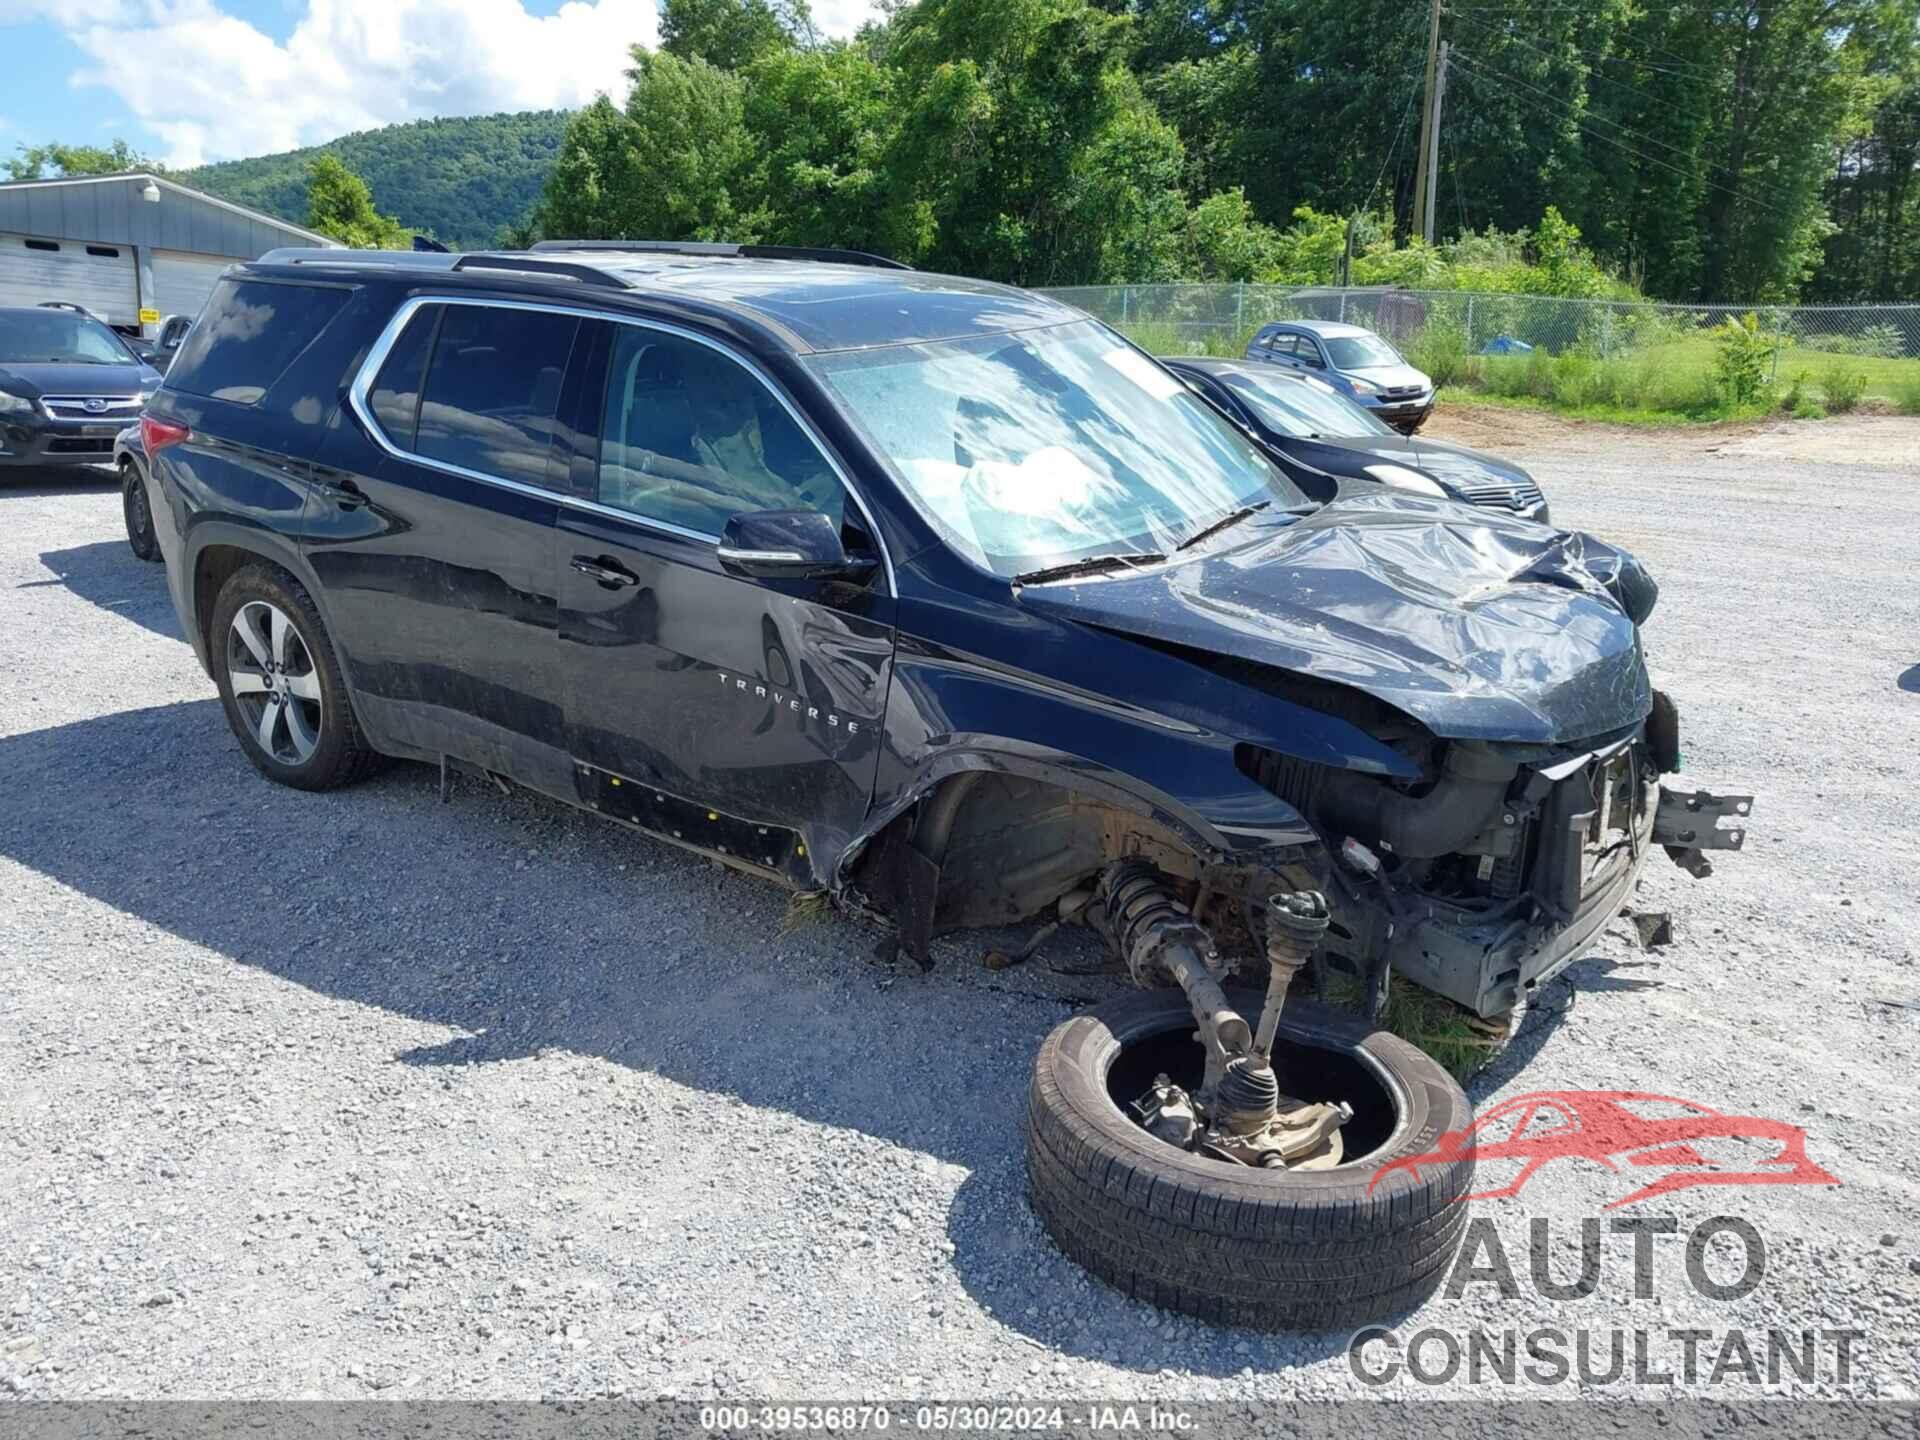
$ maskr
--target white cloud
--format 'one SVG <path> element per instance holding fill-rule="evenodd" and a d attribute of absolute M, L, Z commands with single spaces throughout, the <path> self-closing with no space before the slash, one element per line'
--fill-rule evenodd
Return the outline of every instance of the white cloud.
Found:
<path fill-rule="evenodd" d="M 427 117 L 582 105 L 602 91 L 622 97 L 631 44 L 657 42 L 658 20 L 653 0 L 570 0 L 551 16 L 531 16 L 517 0 L 312 0 L 284 44 L 207 0 L 82 0 L 62 21 L 93 65 L 73 76 L 75 83 L 112 90 L 166 146 L 165 161 L 177 165 L 291 149 L 364 128 Z M 0 18 L 26 18 L 43 0 L 0 0 Z"/>
<path fill-rule="evenodd" d="M 211 0 L 0 0 L 0 26 L 43 18 L 61 26 L 92 63 L 72 76 L 72 84 L 108 88 L 163 143 L 163 161 L 179 166 L 297 148 L 361 129 L 421 118 L 582 105 L 601 92 L 624 98 L 630 46 L 658 44 L 656 0 L 568 0 L 553 15 L 532 16 L 518 0 L 311 0 L 284 44 Z M 849 37 L 874 10 L 872 0 L 812 0 L 816 23 L 830 36 Z"/>

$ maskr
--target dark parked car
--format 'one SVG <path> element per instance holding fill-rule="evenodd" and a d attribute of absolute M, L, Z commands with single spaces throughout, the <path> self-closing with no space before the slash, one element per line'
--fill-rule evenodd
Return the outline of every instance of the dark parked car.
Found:
<path fill-rule="evenodd" d="M 1638 635 L 1656 590 L 1637 562 L 1598 540 L 1414 495 L 1353 495 L 1321 506 L 1168 369 L 1076 310 L 1020 291 L 823 251 L 582 243 L 484 255 L 279 251 L 225 276 L 143 420 L 154 522 L 178 613 L 249 759 L 272 780 L 313 791 L 359 778 L 390 756 L 480 770 L 807 892 L 887 927 L 889 953 L 927 964 L 934 932 L 1023 921 L 1088 923 L 1145 992 L 1076 1016 L 1041 1046 L 1024 1111 L 1035 1205 L 1065 1250 L 1131 1292 L 1221 1320 L 1275 1326 L 1345 1327 L 1410 1305 L 1437 1285 L 1462 1234 L 1470 1161 L 1381 1170 L 1472 1120 L 1461 1090 L 1433 1061 L 1359 1017 L 1286 995 L 1301 970 L 1349 969 L 1382 998 L 1389 970 L 1493 1014 L 1569 963 L 1618 911 L 1648 853 L 1738 844 L 1713 818 L 1747 799 L 1662 787 L 1679 753 L 1674 707 L 1650 689 Z M 1238 965 L 1266 991 L 1222 988 Z"/>
<path fill-rule="evenodd" d="M 121 483 L 124 520 L 130 547 L 137 559 L 157 562 L 161 557 L 154 533 L 146 473 L 147 459 L 139 424 L 125 427 L 116 437 L 113 449 L 113 462 Z"/>
<path fill-rule="evenodd" d="M 135 417 L 160 381 L 160 375 L 138 359 L 109 327 L 76 308 L 40 306 L 0 309 L 0 468 L 103 464 L 112 460 L 115 436 Z"/>
<path fill-rule="evenodd" d="M 1417 494 L 1446 498 L 1513 513 L 1544 524 L 1549 518 L 1548 506 L 1537 484 L 1523 468 L 1482 451 L 1395 432 L 1317 378 L 1251 362 L 1204 357 L 1176 357 L 1164 361 L 1262 444 L 1310 467 L 1341 478 L 1376 483 Z M 1330 491 L 1315 498 L 1332 499 Z"/>
<path fill-rule="evenodd" d="M 1436 390 L 1429 376 L 1408 363 L 1388 341 L 1361 326 L 1329 321 L 1301 320 L 1268 324 L 1257 331 L 1246 349 L 1247 359 L 1315 375 L 1395 428 L 1409 434 L 1419 429 L 1432 412 Z"/>

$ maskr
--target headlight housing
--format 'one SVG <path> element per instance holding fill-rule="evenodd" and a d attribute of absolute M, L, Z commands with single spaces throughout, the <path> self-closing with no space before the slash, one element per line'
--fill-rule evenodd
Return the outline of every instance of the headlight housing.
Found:
<path fill-rule="evenodd" d="M 1371 382 L 1356 378 L 1350 378 L 1349 382 L 1356 395 L 1370 396 L 1379 393 L 1379 387 Z"/>
<path fill-rule="evenodd" d="M 35 407 L 34 402 L 31 398 L 0 390 L 0 415 L 31 413 Z"/>
<path fill-rule="evenodd" d="M 1447 492 L 1434 480 L 1408 468 L 1391 464 L 1377 464 L 1364 467 L 1366 474 L 1381 483 L 1396 489 L 1435 498 L 1446 498 Z"/>

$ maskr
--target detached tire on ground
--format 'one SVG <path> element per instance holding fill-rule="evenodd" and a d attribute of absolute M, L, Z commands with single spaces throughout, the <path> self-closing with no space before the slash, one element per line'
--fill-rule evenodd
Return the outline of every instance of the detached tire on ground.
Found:
<path fill-rule="evenodd" d="M 1203 1058 L 1183 994 L 1171 989 L 1126 996 L 1076 1016 L 1053 1031 L 1039 1050 L 1030 1095 L 1027 1144 L 1034 1208 L 1066 1255 L 1135 1298 L 1212 1321 L 1271 1330 L 1347 1329 L 1383 1319 L 1420 1303 L 1440 1285 L 1464 1234 L 1473 1167 L 1470 1157 L 1385 1171 L 1394 1161 L 1435 1151 L 1444 1130 L 1465 1130 L 1473 1122 L 1470 1104 L 1450 1075 L 1420 1050 L 1343 1012 L 1303 1000 L 1287 1001 L 1273 1057 L 1283 1092 L 1307 1100 L 1349 1099 L 1357 1112 L 1342 1130 L 1349 1159 L 1325 1172 L 1258 1170 L 1186 1152 L 1144 1131 L 1124 1108 L 1163 1072 L 1185 1087 L 1198 1084 Z M 1242 989 L 1230 997 L 1252 1025 L 1262 996 Z"/>

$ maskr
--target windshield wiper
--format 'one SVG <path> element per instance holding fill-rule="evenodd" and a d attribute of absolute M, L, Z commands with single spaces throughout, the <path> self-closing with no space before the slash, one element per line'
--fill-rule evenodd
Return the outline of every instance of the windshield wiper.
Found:
<path fill-rule="evenodd" d="M 1131 569 L 1162 562 L 1166 559 L 1166 555 L 1156 552 L 1093 556 L 1055 566 L 1015 575 L 1012 583 L 1022 585 L 1043 584 L 1065 579 Z"/>
<path fill-rule="evenodd" d="M 1175 547 L 1177 551 L 1183 551 L 1269 507 L 1271 501 L 1262 501 L 1235 510 L 1181 542 Z"/>

